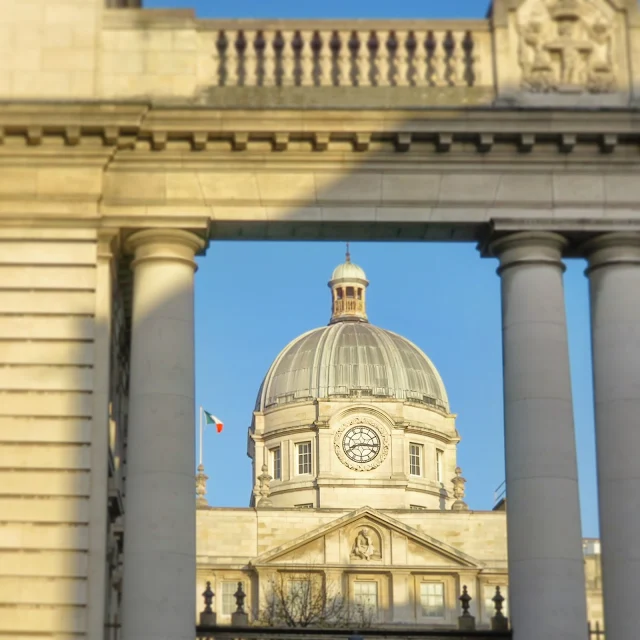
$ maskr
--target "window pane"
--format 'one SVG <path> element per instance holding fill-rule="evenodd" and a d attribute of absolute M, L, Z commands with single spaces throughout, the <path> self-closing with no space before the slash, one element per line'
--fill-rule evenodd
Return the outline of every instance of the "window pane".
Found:
<path fill-rule="evenodd" d="M 304 442 L 297 445 L 298 457 L 298 474 L 311 474 L 311 442 Z"/>
<path fill-rule="evenodd" d="M 409 454 L 410 456 L 410 475 L 421 476 L 421 470 L 422 446 L 417 444 L 410 444 Z"/>
<path fill-rule="evenodd" d="M 271 450 L 272 464 L 272 475 L 274 480 L 281 480 L 281 451 L 280 446 Z"/>
<path fill-rule="evenodd" d="M 424 617 L 436 617 L 440 618 L 444 617 L 444 583 L 420 583 L 420 600 L 422 615 Z"/>
<path fill-rule="evenodd" d="M 224 581 L 222 584 L 221 611 L 222 615 L 231 615 L 236 609 L 236 603 L 234 595 L 237 590 L 238 585 L 238 581 Z M 245 591 L 243 582 L 243 591 Z"/>
<path fill-rule="evenodd" d="M 305 597 L 309 591 L 310 587 L 310 581 L 303 579 L 293 579 L 289 581 L 289 595 L 296 597 Z"/>
<path fill-rule="evenodd" d="M 377 582 L 373 581 L 359 581 L 354 583 L 354 602 L 357 606 L 361 607 L 366 614 L 375 616 L 377 613 L 377 607 L 378 603 L 377 598 Z"/>
<path fill-rule="evenodd" d="M 436 480 L 441 483 L 444 482 L 443 477 L 443 451 L 439 450 L 436 450 Z"/>
<path fill-rule="evenodd" d="M 295 618 L 303 618 L 308 616 L 313 606 L 312 597 L 312 585 L 310 580 L 304 579 L 292 579 L 288 581 L 287 607 L 291 615 Z"/>

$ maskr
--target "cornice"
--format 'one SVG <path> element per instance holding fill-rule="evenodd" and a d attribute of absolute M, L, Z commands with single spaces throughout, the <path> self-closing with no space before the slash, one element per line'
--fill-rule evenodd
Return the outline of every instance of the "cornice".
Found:
<path fill-rule="evenodd" d="M 564 156 L 583 146 L 596 156 L 614 151 L 617 146 L 633 146 L 638 153 L 640 142 L 640 109 L 546 110 L 502 108 L 375 110 L 272 109 L 268 110 L 210 109 L 195 107 L 165 107 L 156 104 L 87 102 L 78 104 L 32 103 L 0 103 L 0 147 L 2 154 L 10 156 L 45 148 L 55 139 L 66 150 L 58 159 L 71 159 L 73 152 L 97 154 L 100 144 L 117 149 L 117 161 L 138 158 L 147 161 L 171 159 L 163 154 L 178 152 L 180 161 L 197 160 L 201 151 L 242 152 L 255 149 L 280 155 L 286 151 L 306 149 L 322 154 L 336 148 L 343 154 L 349 147 L 357 157 L 382 150 L 404 154 L 416 148 L 429 147 L 445 157 L 448 152 L 464 150 L 462 157 L 490 156 L 495 149 L 507 145 L 527 155 L 538 146 L 555 146 L 557 154 Z"/>

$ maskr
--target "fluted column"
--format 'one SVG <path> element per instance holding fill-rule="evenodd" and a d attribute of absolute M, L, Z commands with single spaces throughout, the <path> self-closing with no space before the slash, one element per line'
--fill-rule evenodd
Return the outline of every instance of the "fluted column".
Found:
<path fill-rule="evenodd" d="M 608 638 L 617 639 L 633 638 L 638 636 L 635 612 L 637 594 L 640 590 L 640 299 L 640 234 L 617 233 L 600 236 L 584 246 L 589 263 L 587 271 L 590 288 L 592 346 L 597 456 L 597 465 L 605 627 Z"/>
<path fill-rule="evenodd" d="M 509 604 L 514 640 L 538 640 L 542 639 L 585 640 L 587 635 L 585 591 L 572 400 L 561 257 L 564 239 L 556 234 L 539 232 L 514 234 L 493 242 L 489 250 L 500 259 L 502 303 L 505 433 L 509 576 Z"/>
<path fill-rule="evenodd" d="M 122 607 L 122 640 L 193 640 L 195 620 L 195 510 L 194 469 L 195 465 L 194 414 L 194 254 L 205 244 L 195 234 L 179 230 L 146 230 L 135 233 L 128 239 L 127 246 L 135 254 L 131 344 L 131 367 L 127 461 L 123 592 Z"/>

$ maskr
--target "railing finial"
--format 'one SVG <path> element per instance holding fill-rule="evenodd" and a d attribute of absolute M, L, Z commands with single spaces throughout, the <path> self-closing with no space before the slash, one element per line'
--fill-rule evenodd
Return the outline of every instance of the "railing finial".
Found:
<path fill-rule="evenodd" d="M 502 595 L 499 586 L 497 586 L 495 595 L 492 599 L 495 607 L 495 613 L 491 620 L 491 629 L 500 631 L 503 630 L 508 630 L 508 620 L 502 612 L 503 604 L 505 599 Z"/>
<path fill-rule="evenodd" d="M 236 603 L 236 611 L 232 613 L 231 622 L 232 626 L 237 627 L 246 627 L 249 623 L 248 615 L 245 611 L 244 604 L 246 596 L 243 587 L 242 581 L 238 581 L 237 585 L 237 589 L 234 595 Z"/>
<path fill-rule="evenodd" d="M 202 594 L 205 603 L 205 607 L 203 611 L 205 613 L 212 613 L 213 611 L 211 606 L 213 601 L 214 593 L 211 587 L 211 582 L 207 581 L 205 590 Z"/>
<path fill-rule="evenodd" d="M 200 626 L 212 626 L 216 624 L 216 613 L 213 612 L 212 606 L 213 598 L 215 594 L 211 588 L 211 582 L 207 580 L 205 591 L 201 594 L 204 599 L 205 604 L 205 608 L 200 614 Z"/>
<path fill-rule="evenodd" d="M 462 611 L 462 615 L 458 617 L 458 628 L 462 630 L 469 631 L 475 630 L 475 617 L 470 614 L 469 609 L 472 598 L 468 592 L 467 586 L 463 584 L 463 590 L 459 600 L 461 603 Z"/>

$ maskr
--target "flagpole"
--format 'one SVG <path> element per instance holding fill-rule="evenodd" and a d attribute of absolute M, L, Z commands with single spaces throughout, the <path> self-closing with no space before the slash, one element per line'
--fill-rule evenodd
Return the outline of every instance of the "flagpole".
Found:
<path fill-rule="evenodd" d="M 202 406 L 200 406 L 199 417 L 199 465 L 202 465 L 202 459 L 203 439 L 203 433 L 202 410 L 203 412 Z"/>

